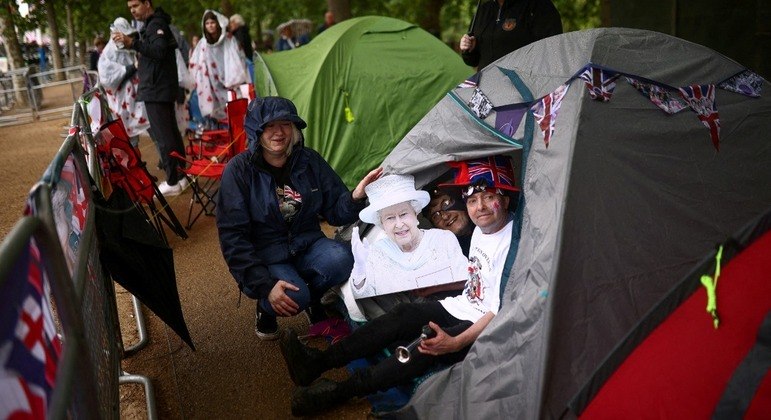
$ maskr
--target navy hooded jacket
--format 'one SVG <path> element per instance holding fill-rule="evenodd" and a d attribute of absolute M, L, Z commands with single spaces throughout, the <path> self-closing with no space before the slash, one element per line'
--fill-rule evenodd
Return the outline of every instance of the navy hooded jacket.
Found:
<path fill-rule="evenodd" d="M 246 125 L 250 138 L 249 149 L 233 158 L 227 165 L 223 174 L 218 195 L 216 217 L 221 249 L 230 271 L 237 282 L 241 291 L 253 299 L 266 298 L 277 280 L 270 277 L 267 265 L 285 262 L 325 236 L 320 227 L 319 214 L 332 225 L 340 226 L 352 223 L 357 220 L 359 211 L 365 206 L 366 200 L 354 201 L 351 193 L 340 178 L 323 158 L 314 150 L 304 147 L 302 141 L 294 147 L 286 163 L 290 168 L 290 179 L 293 186 L 302 196 L 302 205 L 296 217 L 288 225 L 280 212 L 275 181 L 269 172 L 265 170 L 259 138 L 265 123 L 279 119 L 291 120 L 301 128 L 306 124 L 300 119 L 286 118 L 291 114 L 296 115 L 296 111 L 288 113 L 282 103 L 272 102 L 275 106 L 263 111 L 262 118 L 258 115 L 256 123 L 251 103 Z M 258 98 L 256 107 L 262 106 Z"/>

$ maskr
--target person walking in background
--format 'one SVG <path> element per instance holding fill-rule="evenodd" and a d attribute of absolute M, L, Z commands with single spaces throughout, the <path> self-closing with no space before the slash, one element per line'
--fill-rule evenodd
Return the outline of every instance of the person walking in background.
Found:
<path fill-rule="evenodd" d="M 99 59 L 106 45 L 105 39 L 100 36 L 96 36 L 93 41 L 94 45 L 94 50 L 91 51 L 89 55 L 89 70 L 94 71 L 98 71 L 98 65 Z"/>
<path fill-rule="evenodd" d="M 203 32 L 203 38 L 197 45 L 190 60 L 190 67 L 191 75 L 195 83 L 195 88 L 201 117 L 211 125 L 211 120 L 221 120 L 226 118 L 225 107 L 228 101 L 228 90 L 250 81 L 243 52 L 235 38 L 228 35 L 226 29 L 229 23 L 229 19 L 220 13 L 213 10 L 206 10 L 203 15 L 201 23 Z"/>
<path fill-rule="evenodd" d="M 117 45 L 111 38 L 98 58 L 98 72 L 99 82 L 105 89 L 109 107 L 123 122 L 132 145 L 137 146 L 139 134 L 148 129 L 149 124 L 144 103 L 136 100 L 139 83 L 139 78 L 136 72 L 136 51 Z M 122 32 L 130 36 L 136 34 L 136 31 L 125 18 L 118 17 L 111 26 L 111 30 Z"/>
<path fill-rule="evenodd" d="M 191 47 L 188 55 L 191 56 L 197 45 L 200 39 L 200 36 L 196 35 L 192 35 L 190 45 Z"/>
<path fill-rule="evenodd" d="M 464 34 L 460 41 L 460 48 L 463 61 L 471 67 L 476 67 L 481 70 L 494 61 L 515 50 L 538 40 L 562 33 L 562 25 L 559 13 L 550 0 L 489 0 L 480 5 L 469 34 Z"/>
<path fill-rule="evenodd" d="M 279 25 L 277 29 L 280 35 L 275 50 L 280 52 L 297 48 L 308 43 L 309 41 L 307 35 L 296 36 L 291 22 L 286 22 Z"/>
<path fill-rule="evenodd" d="M 348 244 L 327 238 L 320 228 L 320 216 L 336 227 L 355 222 L 358 213 L 366 204 L 365 186 L 380 176 L 382 169 L 372 170 L 351 192 L 318 152 L 304 146 L 301 129 L 307 126 L 290 100 L 278 96 L 253 99 L 250 105 L 244 122 L 250 148 L 229 161 L 222 176 L 217 202 L 216 222 L 223 256 L 242 293 L 257 301 L 255 331 L 260 340 L 272 340 L 278 337 L 277 316 L 292 316 L 319 304 L 321 296 L 330 288 L 347 280 L 353 265 L 353 257 Z"/>
<path fill-rule="evenodd" d="M 328 10 L 324 15 L 324 19 L 323 23 L 318 26 L 317 31 L 317 35 L 322 33 L 322 32 L 330 27 L 336 23 L 335 20 L 334 14 L 333 12 Z"/>
<path fill-rule="evenodd" d="M 249 33 L 249 29 L 243 17 L 239 14 L 235 14 L 230 17 L 229 22 L 228 30 L 237 41 L 244 53 L 247 66 L 249 70 L 250 80 L 253 80 L 254 75 L 253 64 L 253 60 L 252 62 L 254 52 L 251 37 Z"/>
<path fill-rule="evenodd" d="M 251 61 L 253 54 L 252 40 L 250 35 L 248 26 L 243 17 L 239 14 L 235 14 L 230 17 L 229 22 L 228 30 L 237 41 L 239 46 L 241 47 L 247 59 Z"/>
<path fill-rule="evenodd" d="M 182 137 L 176 123 L 175 108 L 179 85 L 175 50 L 178 46 L 169 26 L 171 18 L 161 7 L 155 8 L 151 0 L 127 0 L 127 6 L 134 19 L 143 23 L 138 40 L 122 32 L 113 32 L 111 38 L 115 43 L 134 50 L 139 53 L 138 66 L 139 84 L 137 100 L 144 102 L 150 124 L 149 134 L 158 148 L 162 166 L 167 179 L 157 187 L 163 195 L 179 195 L 187 184 L 180 174 L 178 160 L 169 157 L 170 152 L 175 151 L 182 155 L 185 155 Z"/>

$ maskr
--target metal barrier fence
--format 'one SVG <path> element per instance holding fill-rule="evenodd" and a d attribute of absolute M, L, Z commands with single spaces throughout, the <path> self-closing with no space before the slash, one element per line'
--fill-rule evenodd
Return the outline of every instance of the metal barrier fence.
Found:
<path fill-rule="evenodd" d="M 39 73 L 35 67 L 26 67 L 0 74 L 0 126 L 12 125 L 26 123 L 38 120 L 42 121 L 69 116 L 72 105 L 84 90 L 84 79 L 87 89 L 96 84 L 96 73 L 88 71 L 82 66 L 73 66 Z"/>
<path fill-rule="evenodd" d="M 128 374 L 120 370 L 120 358 L 124 356 L 113 283 L 100 263 L 95 224 L 96 204 L 93 200 L 89 172 L 99 168 L 93 148 L 93 138 L 82 101 L 73 106 L 73 128 L 41 179 L 31 190 L 25 216 L 0 245 L 0 375 L 3 379 L 0 395 L 0 418 L 29 415 L 37 418 L 83 418 L 118 419 L 120 412 L 118 385 L 135 381 L 144 385 L 149 419 L 156 418 L 152 386 L 146 377 Z"/>

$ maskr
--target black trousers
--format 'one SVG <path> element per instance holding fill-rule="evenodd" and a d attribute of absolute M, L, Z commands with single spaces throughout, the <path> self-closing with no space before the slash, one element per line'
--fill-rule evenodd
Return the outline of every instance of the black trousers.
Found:
<path fill-rule="evenodd" d="M 175 108 L 175 102 L 156 102 L 144 101 L 150 126 L 149 133 L 152 139 L 157 146 L 160 157 L 162 167 L 166 175 L 166 180 L 169 185 L 176 185 L 178 181 L 182 176 L 179 170 L 180 162 L 176 159 L 170 157 L 169 154 L 173 151 L 177 151 L 181 156 L 185 156 L 183 140 L 176 123 Z"/>
<path fill-rule="evenodd" d="M 473 324 L 469 321 L 462 321 L 449 314 L 438 301 L 416 303 L 402 303 L 390 311 L 358 328 L 349 336 L 328 348 L 324 354 L 328 366 L 341 367 L 355 359 L 374 355 L 386 348 L 393 350 L 400 345 L 406 345 L 419 337 L 422 327 L 431 321 L 437 324 L 450 335 L 455 336 L 466 330 Z M 413 351 L 410 361 L 405 364 L 400 363 L 394 354 L 374 366 L 358 371 L 343 385 L 352 395 L 361 396 L 388 389 L 394 386 L 408 384 L 411 380 L 420 376 L 426 372 L 436 363 L 452 364 L 462 360 L 467 353 L 470 345 L 457 352 L 438 356 L 425 355 L 417 350 Z"/>

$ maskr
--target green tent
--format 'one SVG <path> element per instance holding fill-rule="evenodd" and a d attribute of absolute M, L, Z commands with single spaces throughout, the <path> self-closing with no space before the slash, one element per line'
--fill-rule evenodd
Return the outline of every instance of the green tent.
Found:
<path fill-rule="evenodd" d="M 255 56 L 255 86 L 260 96 L 277 95 L 289 98 L 296 104 L 300 115 L 309 123 L 305 131 L 306 145 L 318 151 L 338 173 L 349 187 L 354 187 L 364 174 L 378 166 L 397 143 L 449 90 L 474 72 L 464 64 L 458 54 L 438 39 L 416 25 L 392 18 L 370 16 L 346 20 L 331 27 L 306 45 L 294 50 Z"/>

